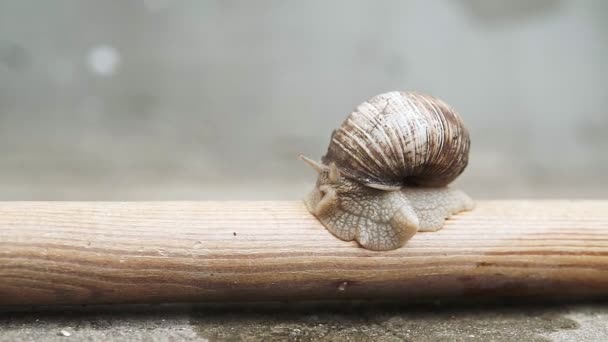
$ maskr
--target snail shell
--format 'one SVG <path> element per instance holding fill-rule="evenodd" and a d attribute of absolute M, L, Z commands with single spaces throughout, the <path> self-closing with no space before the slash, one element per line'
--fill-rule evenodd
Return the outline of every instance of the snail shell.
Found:
<path fill-rule="evenodd" d="M 454 180 L 467 167 L 470 142 L 469 133 L 454 110 L 444 102 L 434 97 L 413 92 L 388 92 L 374 97 L 358 106 L 332 135 L 328 150 L 322 160 L 325 165 L 335 163 L 340 171 L 348 177 L 370 187 L 387 190 L 400 188 L 405 185 L 412 185 L 436 187 L 445 186 Z"/>

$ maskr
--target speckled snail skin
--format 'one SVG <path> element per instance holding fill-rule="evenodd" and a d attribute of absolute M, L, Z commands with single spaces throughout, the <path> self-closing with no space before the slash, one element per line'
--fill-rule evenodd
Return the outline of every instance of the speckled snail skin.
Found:
<path fill-rule="evenodd" d="M 346 241 L 356 240 L 363 248 L 380 251 L 399 248 L 418 231 L 436 231 L 442 228 L 444 221 L 452 215 L 473 208 L 475 204 L 463 191 L 447 187 L 467 166 L 470 143 L 469 134 L 455 111 L 442 101 L 434 97 L 412 92 L 388 92 L 374 97 L 358 106 L 332 135 L 328 150 L 321 163 L 299 156 L 319 173 L 314 190 L 303 200 L 307 207 L 334 236 Z"/>

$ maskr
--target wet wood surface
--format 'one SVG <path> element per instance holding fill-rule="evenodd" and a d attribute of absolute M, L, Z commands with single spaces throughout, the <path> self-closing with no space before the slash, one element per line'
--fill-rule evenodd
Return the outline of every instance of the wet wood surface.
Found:
<path fill-rule="evenodd" d="M 0 305 L 104 304 L 176 302 L 403 298 L 402 299 L 505 297 L 592 297 L 608 295 L 608 201 L 481 201 L 475 210 L 457 215 L 448 221 L 441 231 L 433 233 L 418 233 L 404 248 L 387 252 L 368 251 L 333 237 L 306 210 L 301 202 L 0 202 Z"/>

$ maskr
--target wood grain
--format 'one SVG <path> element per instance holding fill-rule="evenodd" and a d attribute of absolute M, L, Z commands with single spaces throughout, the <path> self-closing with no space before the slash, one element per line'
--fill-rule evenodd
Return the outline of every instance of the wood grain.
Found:
<path fill-rule="evenodd" d="M 407 298 L 412 299 L 442 297 L 546 296 L 583 297 L 608 295 L 608 201 L 493 201 L 479 203 L 474 211 L 461 214 L 448 221 L 444 229 L 435 233 L 419 233 L 404 248 L 387 252 L 372 252 L 334 238 L 297 202 L 0 202 L 0 305 L 124 303 L 365 298 Z"/>

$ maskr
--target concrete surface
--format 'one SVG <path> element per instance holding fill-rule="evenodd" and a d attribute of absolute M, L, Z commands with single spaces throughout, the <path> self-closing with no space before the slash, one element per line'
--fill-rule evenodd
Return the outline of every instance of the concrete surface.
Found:
<path fill-rule="evenodd" d="M 273 1 L 222 0 L 192 1 L 138 0 L 76 1 L 0 0 L 0 198 L 5 199 L 84 199 L 97 200 L 235 198 L 293 199 L 302 195 L 313 174 L 295 157 L 301 152 L 318 159 L 325 152 L 331 131 L 362 101 L 381 92 L 398 89 L 423 91 L 441 97 L 459 111 L 472 135 L 471 163 L 459 181 L 475 198 L 518 197 L 602 197 L 608 190 L 608 114 L 608 16 L 607 0 L 481 0 L 407 1 L 395 0 Z M 239 184 L 242 191 L 223 190 L 222 185 Z M 259 191 L 259 184 L 274 184 L 272 191 Z"/>
<path fill-rule="evenodd" d="M 608 336 L 608 307 L 607 303 L 555 304 L 494 303 L 490 304 L 443 304 L 439 303 L 403 305 L 382 303 L 346 302 L 326 304 L 279 304 L 251 305 L 145 306 L 114 308 L 83 308 L 30 313 L 5 313 L 0 316 L 0 341 L 200 341 L 448 341 L 605 341 Z"/>

